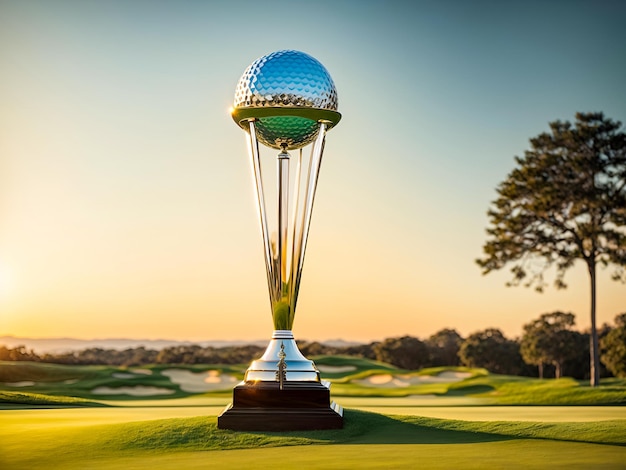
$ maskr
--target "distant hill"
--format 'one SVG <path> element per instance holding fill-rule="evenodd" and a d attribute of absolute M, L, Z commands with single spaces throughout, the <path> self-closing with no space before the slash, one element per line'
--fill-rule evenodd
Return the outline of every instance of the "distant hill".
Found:
<path fill-rule="evenodd" d="M 12 349 L 18 346 L 24 346 L 29 350 L 34 350 L 37 354 L 50 353 L 55 354 L 92 348 L 112 349 L 119 350 L 144 346 L 147 349 L 160 350 L 168 347 L 182 345 L 198 345 L 204 347 L 221 347 L 251 345 L 263 347 L 268 344 L 269 339 L 248 341 L 240 340 L 231 340 L 182 341 L 159 339 L 155 340 L 147 339 L 132 339 L 120 338 L 87 340 L 71 338 L 33 338 L 9 336 L 0 336 L 0 344 Z M 342 340 L 330 340 L 321 343 L 335 347 L 356 345 L 361 343 L 350 342 Z"/>
<path fill-rule="evenodd" d="M 143 346 L 147 349 L 160 350 L 171 346 L 196 344 L 205 347 L 209 346 L 216 347 L 221 347 L 252 344 L 262 346 L 267 345 L 268 340 L 248 341 L 222 341 L 218 340 L 210 341 L 199 341 L 195 342 L 159 339 L 155 340 L 147 339 L 136 339 L 116 338 L 87 340 L 71 338 L 30 338 L 10 336 L 0 336 L 0 344 L 10 348 L 21 346 L 25 346 L 28 350 L 32 349 L 37 353 L 60 353 L 95 348 L 122 350 L 130 348 L 135 348 Z"/>

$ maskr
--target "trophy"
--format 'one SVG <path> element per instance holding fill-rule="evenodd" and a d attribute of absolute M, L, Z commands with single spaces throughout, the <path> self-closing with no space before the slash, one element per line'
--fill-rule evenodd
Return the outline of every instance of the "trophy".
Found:
<path fill-rule="evenodd" d="M 281 50 L 256 59 L 244 72 L 238 83 L 231 115 L 234 120 L 245 132 L 257 198 L 257 208 L 263 242 L 266 272 L 274 329 L 271 341 L 262 357 L 252 362 L 245 374 L 244 380 L 233 389 L 233 401 L 218 418 L 218 428 L 242 430 L 281 430 L 342 428 L 343 424 L 343 409 L 330 400 L 330 383 L 321 380 L 319 371 L 313 361 L 306 359 L 298 349 L 292 331 L 318 178 L 324 149 L 326 133 L 338 123 L 342 116 L 337 111 L 337 92 L 332 79 L 322 64 L 308 54 L 292 50 Z M 278 152 L 274 172 L 262 171 L 271 160 L 262 160 L 259 143 Z M 311 152 L 307 156 L 303 148 L 308 146 Z"/>

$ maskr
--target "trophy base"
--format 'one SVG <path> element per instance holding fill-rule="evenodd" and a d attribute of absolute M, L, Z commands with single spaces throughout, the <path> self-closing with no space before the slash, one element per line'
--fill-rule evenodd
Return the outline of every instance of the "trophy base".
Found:
<path fill-rule="evenodd" d="M 246 372 L 244 379 L 245 383 L 258 382 L 271 382 L 275 381 L 278 373 L 278 363 L 281 358 L 281 351 L 283 355 L 284 364 L 284 377 L 286 381 L 304 381 L 320 382 L 320 374 L 313 361 L 306 359 L 299 350 L 291 330 L 274 330 L 271 341 L 263 355 L 260 359 L 254 360 Z"/>
<path fill-rule="evenodd" d="M 285 381 L 281 390 L 278 382 L 242 382 L 233 389 L 233 401 L 218 418 L 218 428 L 243 431 L 282 431 L 305 430 L 339 429 L 343 427 L 343 408 L 330 400 L 330 382 Z"/>

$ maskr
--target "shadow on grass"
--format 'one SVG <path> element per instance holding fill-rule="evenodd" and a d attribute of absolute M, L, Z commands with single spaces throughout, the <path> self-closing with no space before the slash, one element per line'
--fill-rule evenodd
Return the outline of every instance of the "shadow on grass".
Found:
<path fill-rule="evenodd" d="M 441 429 L 429 424 L 432 420 L 427 418 L 417 422 L 408 422 L 385 415 L 350 409 L 344 411 L 344 428 L 340 430 L 287 432 L 279 433 L 263 433 L 266 434 L 299 437 L 307 437 L 317 441 L 338 444 L 432 444 L 477 443 L 510 440 L 514 437 L 487 433 Z"/>
<path fill-rule="evenodd" d="M 487 393 L 495 391 L 495 387 L 488 385 L 469 385 L 467 386 L 459 386 L 455 388 L 451 388 L 444 394 L 439 396 L 463 396 L 479 394 Z"/>
<path fill-rule="evenodd" d="M 344 429 L 311 431 L 273 432 L 231 431 L 217 428 L 216 417 L 179 418 L 153 421 L 100 426 L 94 427 L 90 436 L 80 436 L 82 449 L 91 447 L 99 451 L 188 450 L 227 450 L 272 447 L 336 444 L 455 444 L 491 442 L 515 439 L 515 437 L 487 433 L 437 428 L 436 421 L 429 418 L 423 418 L 410 422 L 383 415 L 351 409 L 344 412 Z M 53 446 L 64 446 L 62 442 L 54 442 Z"/>
<path fill-rule="evenodd" d="M 351 409 L 344 412 L 344 429 L 313 431 L 276 432 L 249 432 L 218 429 L 216 416 L 199 416 L 188 418 L 171 418 L 155 420 L 93 425 L 85 427 L 71 426 L 62 429 L 52 428 L 40 434 L 37 440 L 37 451 L 23 458 L 34 460 L 57 456 L 66 460 L 80 459 L 85 455 L 97 458 L 132 456 L 139 452 L 151 452 L 164 453 L 182 451 L 213 451 L 313 445 L 404 444 L 408 445 L 423 444 L 439 445 L 489 443 L 522 439 L 544 439 L 618 445 L 626 445 L 623 437 L 625 426 L 616 421 L 611 421 L 597 429 L 595 422 L 590 428 L 589 423 L 545 423 L 483 422 L 479 423 L 414 416 L 389 416 Z M 36 468 L 31 465 L 20 465 L 12 468 Z M 12 445 L 22 445 L 17 438 Z"/>

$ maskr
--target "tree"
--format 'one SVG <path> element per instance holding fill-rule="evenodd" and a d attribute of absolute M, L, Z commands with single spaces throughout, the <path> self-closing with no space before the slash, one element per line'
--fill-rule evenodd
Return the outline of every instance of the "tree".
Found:
<path fill-rule="evenodd" d="M 352 356 L 361 357 L 376 360 L 376 355 L 375 349 L 381 342 L 373 342 L 368 344 L 353 345 L 338 349 L 336 353 L 346 355 Z"/>
<path fill-rule="evenodd" d="M 524 365 L 520 353 L 518 344 L 514 341 L 507 339 L 499 329 L 490 328 L 472 334 L 460 345 L 459 356 L 462 364 L 468 367 L 477 367 L 484 368 L 493 373 L 517 375 L 521 373 L 524 369 Z"/>
<path fill-rule="evenodd" d="M 331 355 L 335 353 L 334 349 L 327 346 L 321 343 L 317 342 L 312 342 L 298 341 L 297 344 L 300 351 L 305 357 L 320 355 Z"/>
<path fill-rule="evenodd" d="M 403 369 L 414 370 L 418 369 L 426 365 L 428 360 L 428 350 L 425 344 L 417 338 L 408 336 L 397 338 L 388 338 L 375 346 L 376 360 L 389 363 Z"/>
<path fill-rule="evenodd" d="M 602 361 L 613 375 L 617 377 L 626 377 L 626 312 L 615 317 L 616 327 L 612 329 L 602 338 L 601 343 L 603 351 L 602 357 Z"/>
<path fill-rule="evenodd" d="M 3 345 L 0 345 L 0 360 L 5 361 L 38 361 L 41 359 L 39 357 L 33 350 L 27 351 L 26 347 L 22 345 L 16 347 L 12 349 L 7 347 Z"/>
<path fill-rule="evenodd" d="M 549 267 L 556 266 L 556 288 L 565 288 L 564 274 L 578 260 L 583 260 L 589 274 L 591 330 L 590 339 L 590 381 L 592 386 L 599 385 L 599 355 L 596 322 L 596 269 L 598 265 L 615 267 L 614 280 L 626 281 L 626 149 L 626 134 L 622 131 L 620 122 L 606 119 L 602 113 L 577 113 L 574 125 L 568 122 L 557 121 L 550 123 L 550 133 L 543 133 L 530 140 L 531 147 L 522 158 L 516 157 L 517 166 L 497 188 L 498 197 L 488 212 L 490 226 L 487 231 L 489 237 L 483 248 L 485 257 L 477 260 L 485 275 L 512 263 L 513 280 L 507 285 L 535 286 L 540 293 L 545 286 L 543 274 Z"/>
<path fill-rule="evenodd" d="M 432 366 L 455 366 L 459 365 L 459 359 L 458 354 L 461 343 L 463 339 L 456 330 L 445 328 L 432 335 L 426 342 L 430 352 L 430 362 Z"/>
<path fill-rule="evenodd" d="M 570 313 L 557 312 L 543 314 L 536 320 L 524 325 L 524 334 L 520 343 L 520 351 L 525 362 L 529 364 L 537 365 L 539 369 L 539 376 L 543 379 L 543 364 L 551 364 L 555 365 L 555 378 L 561 378 L 564 364 L 567 360 L 575 358 L 577 354 L 578 338 L 580 334 L 570 329 L 575 323 L 575 316 Z"/>

